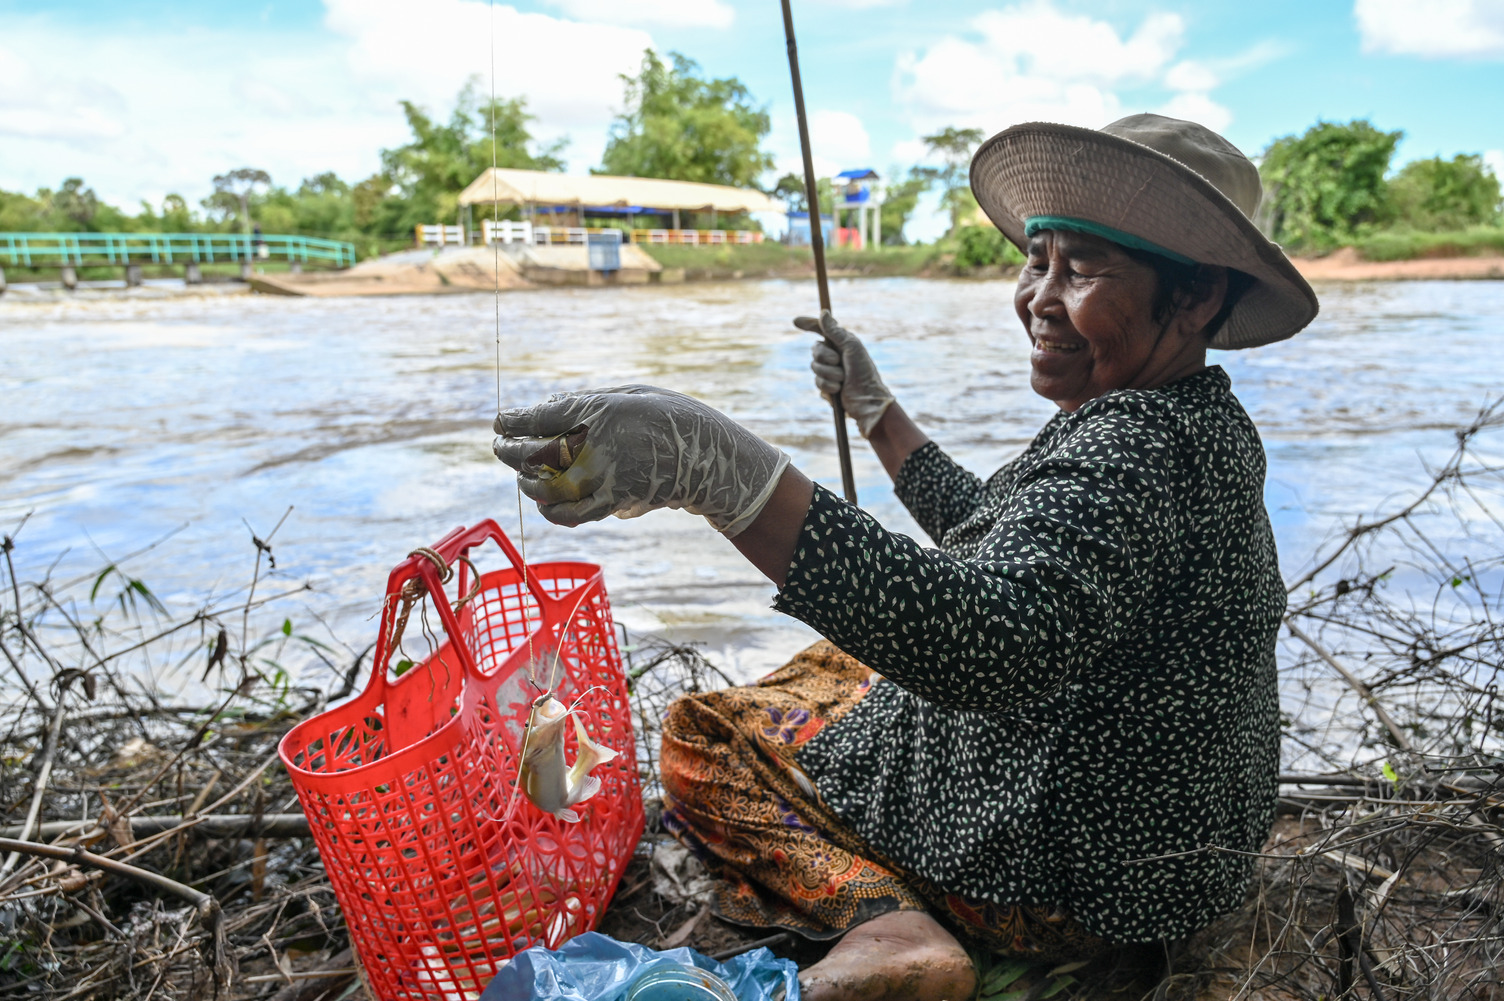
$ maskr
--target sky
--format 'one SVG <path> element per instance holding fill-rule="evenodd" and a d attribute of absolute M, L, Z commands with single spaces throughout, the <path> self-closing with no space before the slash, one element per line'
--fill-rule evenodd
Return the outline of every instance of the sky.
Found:
<path fill-rule="evenodd" d="M 525 96 L 540 139 L 565 138 L 567 170 L 581 174 L 596 165 L 623 96 L 620 74 L 635 72 L 645 48 L 684 53 L 712 76 L 738 76 L 771 112 L 776 174 L 798 170 L 799 152 L 779 5 L 775 0 L 286 0 L 230 4 L 185 0 L 0 0 L 0 189 L 30 192 L 77 175 L 107 200 L 131 208 L 175 191 L 195 202 L 209 193 L 212 176 L 243 165 L 264 169 L 285 186 L 330 169 L 354 182 L 377 170 L 380 148 L 400 145 L 409 136 L 397 101 L 408 98 L 444 116 L 469 78 L 500 97 Z M 1019 121 L 1048 120 L 1096 128 L 1140 110 L 1193 119 L 1220 131 L 1249 155 L 1316 122 L 1369 118 L 1378 128 L 1405 130 L 1394 164 L 1427 156 L 1481 153 L 1504 178 L 1504 0 L 1018 0 L 793 0 L 816 168 L 823 174 L 860 166 L 891 176 L 926 158 L 920 137 L 945 126 L 978 127 L 989 135 Z M 928 205 L 909 235 L 933 236 L 943 224 Z"/>

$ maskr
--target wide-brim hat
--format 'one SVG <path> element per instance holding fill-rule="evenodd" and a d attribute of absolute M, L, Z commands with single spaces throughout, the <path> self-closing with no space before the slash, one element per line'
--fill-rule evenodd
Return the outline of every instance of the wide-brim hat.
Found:
<path fill-rule="evenodd" d="M 1032 233 L 1044 227 L 1090 232 L 1175 259 L 1236 269 L 1253 279 L 1211 342 L 1212 348 L 1247 348 L 1289 338 L 1310 323 L 1319 310 L 1315 293 L 1279 247 L 1264 236 L 1252 221 L 1263 193 L 1256 166 L 1230 143 L 1202 125 L 1144 113 L 1124 118 L 1100 130 L 1048 123 L 1019 124 L 993 136 L 980 146 L 971 163 L 971 187 L 982 210 L 1010 241 L 1023 250 Z"/>

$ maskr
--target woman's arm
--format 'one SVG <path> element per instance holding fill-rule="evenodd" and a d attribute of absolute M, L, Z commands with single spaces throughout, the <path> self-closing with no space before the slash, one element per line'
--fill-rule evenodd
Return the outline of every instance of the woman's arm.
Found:
<path fill-rule="evenodd" d="M 895 400 L 886 410 L 868 435 L 868 441 L 891 478 L 896 481 L 900 469 L 911 454 L 931 440 L 912 420 Z"/>
<path fill-rule="evenodd" d="M 1080 433 L 1017 483 L 988 537 L 984 552 L 965 560 L 923 547 L 910 538 L 890 532 L 866 514 L 816 487 L 775 607 L 802 620 L 895 683 L 939 705 L 992 714 L 1041 698 L 1067 683 L 1136 629 L 1165 571 L 1179 559 L 1180 523 L 1173 485 L 1177 478 L 1173 431 L 1163 426 L 1146 426 L 1138 415 L 1115 415 Z"/>

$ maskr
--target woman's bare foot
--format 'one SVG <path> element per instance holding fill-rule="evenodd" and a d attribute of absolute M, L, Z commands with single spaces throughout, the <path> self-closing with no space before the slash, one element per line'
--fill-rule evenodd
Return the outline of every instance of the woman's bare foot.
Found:
<path fill-rule="evenodd" d="M 909 1001 L 967 1001 L 976 990 L 976 974 L 969 956 L 956 939 L 932 917 L 923 911 L 892 911 L 850 929 L 826 957 L 800 974 L 801 998 L 805 1001 L 880 1001 L 888 998 Z"/>

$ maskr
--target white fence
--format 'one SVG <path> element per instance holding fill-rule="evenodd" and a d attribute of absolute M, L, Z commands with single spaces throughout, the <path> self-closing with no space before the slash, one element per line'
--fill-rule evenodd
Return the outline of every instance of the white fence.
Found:
<path fill-rule="evenodd" d="M 482 220 L 482 243 L 487 246 L 492 243 L 509 244 L 515 243 L 532 244 L 535 238 L 534 227 L 530 221 L 488 220 Z"/>
<path fill-rule="evenodd" d="M 465 241 L 462 227 L 458 225 L 429 225 L 421 224 L 416 226 L 417 243 L 420 247 L 429 246 L 463 245 Z"/>
<path fill-rule="evenodd" d="M 578 227 L 558 227 L 534 226 L 533 231 L 535 244 L 544 245 L 561 243 L 565 244 L 586 245 L 588 241 L 588 229 Z"/>

